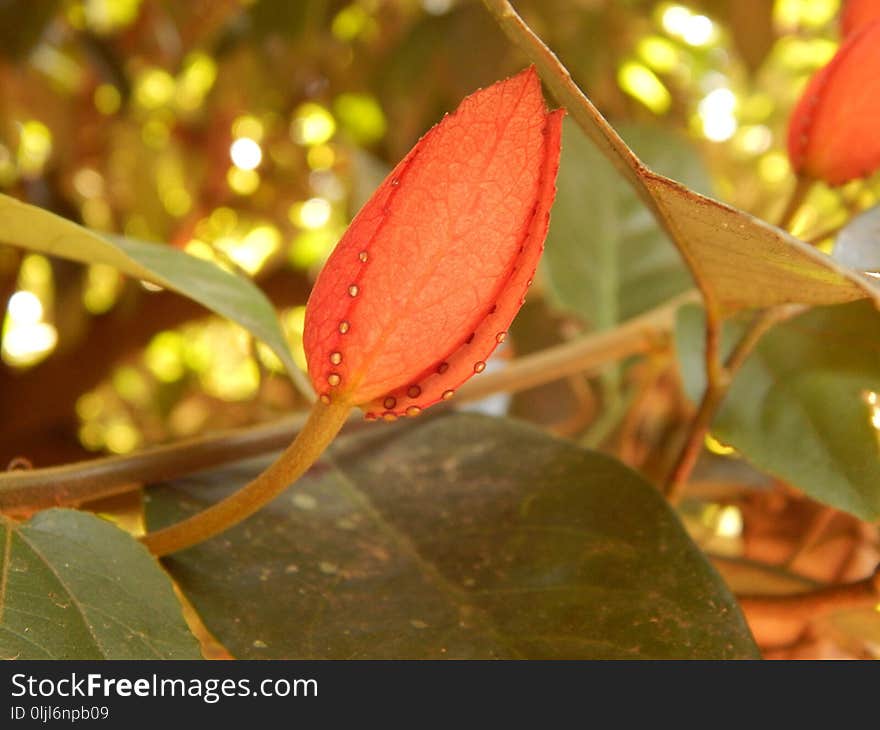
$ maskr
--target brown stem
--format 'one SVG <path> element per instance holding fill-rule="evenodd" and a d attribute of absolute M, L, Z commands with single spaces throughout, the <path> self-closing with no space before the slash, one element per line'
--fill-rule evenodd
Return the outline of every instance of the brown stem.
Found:
<path fill-rule="evenodd" d="M 670 502 L 674 504 L 680 500 L 691 473 L 702 450 L 704 441 L 716 412 L 726 396 L 736 374 L 767 331 L 777 323 L 804 311 L 803 305 L 785 305 L 762 311 L 742 336 L 725 362 L 721 365 L 720 352 L 721 328 L 717 320 L 713 322 L 707 315 L 706 336 L 706 362 L 707 386 L 689 428 L 685 443 L 665 484 L 664 492 Z"/>
<path fill-rule="evenodd" d="M 870 577 L 855 582 L 824 587 L 809 591 L 792 594 L 774 595 L 739 595 L 738 601 L 746 613 L 753 617 L 768 618 L 778 618 L 810 621 L 824 614 L 842 609 L 869 606 L 880 603 L 880 565 Z"/>
<path fill-rule="evenodd" d="M 799 176 L 796 181 L 795 187 L 781 216 L 777 226 L 783 229 L 787 229 L 804 202 L 815 181 L 811 178 Z"/>
<path fill-rule="evenodd" d="M 151 448 L 130 455 L 109 457 L 49 468 L 0 473 L 0 511 L 17 511 L 28 512 L 53 506 L 74 505 L 93 499 L 139 488 L 140 484 L 159 481 L 230 462 L 283 447 L 303 425 L 305 418 L 300 414 L 276 422 Z M 485 374 L 468 382 L 457 394 L 452 404 L 475 401 L 497 392 L 516 392 L 577 373 L 594 370 L 622 358 L 650 351 L 667 338 L 673 326 L 677 309 L 684 303 L 698 300 L 696 292 L 688 292 L 607 332 L 598 333 L 515 360 L 503 370 Z M 349 425 L 363 422 L 353 413 L 348 420 Z"/>
<path fill-rule="evenodd" d="M 204 541 L 234 526 L 258 510 L 285 490 L 314 464 L 343 426 L 350 412 L 350 406 L 344 403 L 324 404 L 318 400 L 313 407 L 305 424 L 292 444 L 264 471 L 251 482 L 230 496 L 189 518 L 164 529 L 145 535 L 141 540 L 153 554 L 161 556 L 176 552 Z"/>

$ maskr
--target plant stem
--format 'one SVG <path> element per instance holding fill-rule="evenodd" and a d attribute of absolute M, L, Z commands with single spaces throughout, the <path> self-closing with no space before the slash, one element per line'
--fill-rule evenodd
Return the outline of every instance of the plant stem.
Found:
<path fill-rule="evenodd" d="M 765 310 L 758 314 L 722 365 L 720 355 L 720 326 L 707 318 L 706 343 L 706 363 L 707 385 L 694 417 L 689 427 L 685 443 L 663 489 L 667 499 L 674 504 L 680 500 L 691 473 L 702 450 L 705 437 L 708 432 L 715 414 L 726 396 L 736 374 L 767 331 L 779 322 L 805 311 L 804 305 L 784 305 Z"/>
<path fill-rule="evenodd" d="M 286 489 L 304 473 L 320 456 L 335 437 L 347 419 L 350 411 L 350 405 L 343 403 L 324 404 L 319 401 L 314 405 L 304 426 L 295 439 L 270 466 L 253 481 L 223 500 L 187 519 L 158 531 L 145 535 L 141 540 L 154 555 L 163 556 L 187 548 L 204 541 L 237 524 L 258 510 Z"/>
<path fill-rule="evenodd" d="M 130 455 L 108 457 L 55 467 L 0 473 L 0 512 L 29 512 L 54 506 L 71 505 L 140 488 L 141 484 L 161 481 L 282 448 L 306 422 L 302 413 L 279 421 L 147 449 Z M 697 292 L 690 291 L 624 323 L 615 329 L 594 334 L 517 359 L 503 369 L 473 379 L 460 389 L 451 405 L 475 401 L 497 392 L 517 392 L 574 374 L 592 371 L 623 358 L 651 351 L 661 345 L 673 328 L 676 310 L 685 303 L 698 300 Z M 353 412 L 348 418 L 347 427 L 369 426 Z"/>
<path fill-rule="evenodd" d="M 810 621 L 830 612 L 848 608 L 873 605 L 880 602 L 880 567 L 870 576 L 860 581 L 823 587 L 811 591 L 779 595 L 738 595 L 737 598 L 743 609 L 750 617 L 796 619 Z"/>
<path fill-rule="evenodd" d="M 788 230 L 790 224 L 804 202 L 815 181 L 811 178 L 798 176 L 797 181 L 779 221 L 777 227 Z"/>

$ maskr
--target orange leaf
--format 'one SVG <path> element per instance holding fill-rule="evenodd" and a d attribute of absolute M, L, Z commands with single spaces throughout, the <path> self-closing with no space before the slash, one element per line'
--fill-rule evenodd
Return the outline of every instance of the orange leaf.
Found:
<path fill-rule="evenodd" d="M 877 133 L 877 121 L 880 116 L 880 21 L 863 26 L 847 38 L 831 61 L 813 77 L 795 109 L 789 126 L 788 147 L 792 166 L 798 174 L 822 180 L 832 185 L 841 185 L 853 179 L 872 174 L 880 165 L 880 137 Z"/>
<path fill-rule="evenodd" d="M 520 307 L 543 249 L 558 169 L 562 111 L 547 112 L 536 73 L 532 68 L 466 98 L 456 111 L 430 130 L 395 168 L 360 211 L 329 258 L 314 287 L 307 306 L 304 342 L 312 383 L 325 402 L 340 400 L 364 407 L 368 418 L 418 414 L 423 408 L 451 396 L 457 386 L 482 369 Z"/>
<path fill-rule="evenodd" d="M 880 0 L 847 0 L 841 15 L 841 35 L 845 38 L 862 28 L 862 27 L 880 19 Z"/>

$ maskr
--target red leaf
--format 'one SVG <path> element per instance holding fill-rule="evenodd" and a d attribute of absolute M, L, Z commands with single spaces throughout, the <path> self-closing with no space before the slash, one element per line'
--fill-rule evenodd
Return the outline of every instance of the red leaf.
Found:
<path fill-rule="evenodd" d="M 312 384 L 324 400 L 340 400 L 364 407 L 368 417 L 411 415 L 444 398 L 483 367 L 519 309 L 543 249 L 558 169 L 562 111 L 547 113 L 536 73 L 531 69 L 467 97 L 458 108 L 427 133 L 389 175 L 358 214 L 330 256 L 316 283 L 307 305 L 304 341 Z"/>
<path fill-rule="evenodd" d="M 841 22 L 841 35 L 845 38 L 849 36 L 866 25 L 880 19 L 880 0 L 847 0 L 842 11 Z"/>
<path fill-rule="evenodd" d="M 877 132 L 877 123 L 880 118 L 880 22 L 874 22 L 859 29 L 844 42 L 830 62 L 813 77 L 795 109 L 790 122 L 788 142 L 789 156 L 794 170 L 799 174 L 823 180 L 833 185 L 840 185 L 853 179 L 870 175 L 880 166 L 880 136 Z"/>

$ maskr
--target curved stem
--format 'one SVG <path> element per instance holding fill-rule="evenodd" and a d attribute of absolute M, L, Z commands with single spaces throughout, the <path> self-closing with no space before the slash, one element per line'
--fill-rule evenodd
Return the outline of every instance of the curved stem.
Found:
<path fill-rule="evenodd" d="M 303 428 L 290 446 L 263 472 L 253 481 L 230 496 L 189 518 L 171 526 L 146 535 L 141 540 L 154 555 L 163 556 L 192 546 L 220 533 L 244 520 L 286 489 L 314 464 L 343 426 L 351 409 L 349 405 L 344 403 L 325 405 L 319 401 L 313 407 Z"/>
<path fill-rule="evenodd" d="M 0 473 L 0 511 L 27 512 L 56 506 L 71 505 L 140 488 L 141 484 L 161 481 L 278 449 L 289 443 L 305 422 L 305 414 L 297 414 L 278 421 L 145 449 L 130 455 L 106 457 L 54 467 Z M 517 392 L 575 374 L 591 372 L 624 358 L 649 352 L 662 346 L 674 325 L 676 311 L 682 304 L 699 301 L 696 291 L 689 291 L 610 330 L 596 333 L 516 359 L 504 368 L 473 379 L 463 386 L 449 406 L 475 401 L 497 392 Z M 347 428 L 370 426 L 353 412 L 348 419 Z"/>

